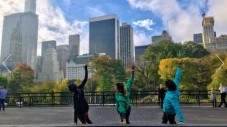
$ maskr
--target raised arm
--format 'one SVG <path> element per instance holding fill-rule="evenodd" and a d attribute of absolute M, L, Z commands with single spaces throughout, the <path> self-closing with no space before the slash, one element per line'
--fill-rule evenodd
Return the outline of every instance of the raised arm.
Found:
<path fill-rule="evenodd" d="M 81 84 L 77 87 L 80 89 L 83 89 L 87 81 L 88 77 L 88 71 L 86 63 L 84 66 L 85 72 L 85 77 Z"/>
<path fill-rule="evenodd" d="M 127 95 L 130 95 L 130 91 L 131 87 L 134 82 L 134 74 L 135 70 L 135 66 L 134 63 L 131 67 L 131 76 L 128 80 L 126 84 Z"/>
<path fill-rule="evenodd" d="M 176 83 L 177 89 L 179 86 L 179 84 L 181 80 L 182 68 L 181 67 L 182 63 L 181 59 L 178 64 L 178 66 L 175 74 L 174 81 L 175 85 Z"/>

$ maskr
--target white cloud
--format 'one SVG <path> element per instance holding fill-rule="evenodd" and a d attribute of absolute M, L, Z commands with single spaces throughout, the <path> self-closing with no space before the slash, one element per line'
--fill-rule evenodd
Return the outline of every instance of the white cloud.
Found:
<path fill-rule="evenodd" d="M 81 52 L 80 51 L 81 54 L 89 52 L 88 51 L 88 23 L 87 21 L 83 21 L 75 20 L 72 22 L 67 21 L 65 18 L 63 11 L 58 7 L 53 7 L 50 2 L 49 0 L 37 0 L 37 14 L 39 15 L 39 19 L 38 46 L 38 54 L 41 54 L 41 43 L 42 41 L 51 40 L 55 40 L 57 41 L 57 45 L 64 44 L 68 44 L 68 36 L 74 34 L 80 34 Z M 6 15 L 18 12 L 23 12 L 24 8 L 24 0 L 10 0 L 4 1 L 0 0 L 0 37 L 2 36 L 3 16 Z"/>
<path fill-rule="evenodd" d="M 148 10 L 157 15 L 160 16 L 160 17 L 165 25 L 168 23 L 169 32 L 173 37 L 174 41 L 180 42 L 179 41 L 183 42 L 188 40 L 192 40 L 194 32 L 195 33 L 200 33 L 202 32 L 202 28 L 201 24 L 202 20 L 200 9 L 200 8 L 205 6 L 205 1 L 201 1 L 195 0 L 188 3 L 187 2 L 187 7 L 181 7 L 179 2 L 176 0 L 168 0 L 168 2 L 167 2 L 163 0 L 128 0 L 129 4 L 134 8 L 145 10 Z M 227 33 L 227 10 L 226 5 L 227 7 L 227 1 L 225 0 L 209 0 L 208 13 L 208 15 L 210 15 L 214 16 L 215 20 L 215 31 L 225 34 Z"/>
<path fill-rule="evenodd" d="M 209 10 L 207 14 L 207 16 L 214 16 L 215 23 L 214 28 L 214 29 L 217 33 L 219 35 L 223 34 L 227 34 L 227 1 L 225 0 L 211 0 L 208 2 Z"/>
<path fill-rule="evenodd" d="M 80 39 L 81 47 L 81 54 L 88 52 L 88 22 L 75 20 L 71 23 L 72 22 L 69 22 L 65 19 L 63 11 L 59 8 L 58 7 L 54 7 L 46 0 L 38 0 L 37 3 L 37 13 L 39 16 L 39 47 L 41 47 L 40 44 L 41 46 L 40 42 L 48 40 L 55 40 L 57 41 L 57 45 L 64 44 L 68 44 L 68 36 L 74 34 L 80 34 L 81 41 Z"/>
<path fill-rule="evenodd" d="M 148 30 L 154 30 L 150 27 L 153 25 L 154 25 L 154 24 L 153 20 L 149 19 L 144 19 L 146 20 L 140 20 L 132 23 L 135 25 L 141 27 L 143 27 Z"/>
<path fill-rule="evenodd" d="M 105 12 L 101 9 L 98 7 L 87 7 L 86 10 L 92 18 L 93 17 L 101 16 L 105 15 Z"/>
<path fill-rule="evenodd" d="M 134 31 L 133 36 L 134 41 L 134 45 L 137 46 L 151 44 L 151 36 L 144 33 L 145 32 L 139 31 Z"/>

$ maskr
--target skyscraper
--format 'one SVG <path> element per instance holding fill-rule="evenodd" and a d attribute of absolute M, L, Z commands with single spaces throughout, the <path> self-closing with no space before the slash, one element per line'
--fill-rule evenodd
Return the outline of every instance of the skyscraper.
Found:
<path fill-rule="evenodd" d="M 53 48 L 56 49 L 56 41 L 54 40 L 49 40 L 51 41 L 46 41 L 42 42 L 41 53 L 41 67 L 38 67 L 38 69 L 42 69 L 43 59 L 44 61 L 45 57 L 44 59 L 46 52 L 49 48 Z M 40 72 L 42 71 L 40 70 L 36 70 Z"/>
<path fill-rule="evenodd" d="M 56 41 L 54 40 L 49 40 L 51 41 L 46 41 L 42 42 L 41 56 L 44 57 L 45 55 L 45 53 L 48 48 L 52 48 L 56 49 Z"/>
<path fill-rule="evenodd" d="M 123 23 L 120 28 L 120 58 L 124 66 L 125 67 L 129 67 L 133 62 L 134 64 L 134 51 L 133 34 L 133 28 L 131 27 L 132 26 L 126 23 Z"/>
<path fill-rule="evenodd" d="M 73 57 L 78 56 L 80 52 L 80 35 L 78 34 L 74 35 L 69 35 L 69 44 L 70 54 L 70 58 Z"/>
<path fill-rule="evenodd" d="M 206 45 L 210 43 L 209 40 L 211 38 L 215 37 L 214 28 L 213 29 L 214 25 L 214 18 L 212 17 L 204 17 L 202 23 L 203 29 L 202 34 L 203 40 L 203 44 L 204 48 L 208 47 Z"/>
<path fill-rule="evenodd" d="M 6 61 L 6 65 L 16 66 L 15 65 L 15 64 L 23 62 L 29 65 L 34 69 L 36 69 L 37 49 L 38 29 L 38 16 L 35 12 L 35 0 L 27 0 L 25 4 L 25 11 L 27 12 L 11 14 L 6 16 L 4 16 L 3 27 L 2 39 L 1 56 L 1 60 L 4 61 L 7 57 L 10 58 Z"/>
<path fill-rule="evenodd" d="M 59 63 L 57 60 L 57 53 L 55 48 L 51 47 L 46 50 L 45 55 L 42 66 L 42 70 L 38 77 L 38 82 L 43 82 L 47 80 L 60 81 L 63 79 L 63 72 L 60 70 Z"/>
<path fill-rule="evenodd" d="M 25 12 L 29 12 L 36 13 L 36 0 L 25 0 L 25 10 L 24 8 Z"/>
<path fill-rule="evenodd" d="M 119 51 L 119 19 L 117 15 L 113 14 L 114 15 L 110 15 L 92 18 L 89 21 L 89 52 L 90 54 L 97 53 L 105 53 L 111 57 L 113 59 L 118 59 L 120 54 Z"/>
<path fill-rule="evenodd" d="M 61 70 L 63 70 L 64 78 L 66 75 L 66 63 L 69 59 L 70 54 L 69 45 L 59 45 L 56 47 L 57 53 L 57 58 L 59 63 L 60 69 Z"/>

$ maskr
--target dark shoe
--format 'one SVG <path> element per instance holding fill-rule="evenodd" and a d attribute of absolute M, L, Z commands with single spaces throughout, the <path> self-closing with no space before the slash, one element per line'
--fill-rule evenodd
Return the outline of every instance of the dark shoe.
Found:
<path fill-rule="evenodd" d="M 220 107 L 222 106 L 218 106 L 216 107 Z"/>
<path fill-rule="evenodd" d="M 167 124 L 167 122 L 162 121 L 161 123 L 163 124 Z"/>

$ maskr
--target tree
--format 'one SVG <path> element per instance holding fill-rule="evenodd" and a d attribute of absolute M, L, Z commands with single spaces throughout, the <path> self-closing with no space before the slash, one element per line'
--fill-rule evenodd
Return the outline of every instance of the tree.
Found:
<path fill-rule="evenodd" d="M 1 75 L 0 76 L 0 86 L 8 86 L 8 81 L 7 77 L 5 77 Z"/>
<path fill-rule="evenodd" d="M 89 69 L 92 71 L 93 75 L 93 79 L 97 81 L 99 85 L 97 86 L 97 90 L 99 91 L 103 91 L 107 90 L 108 91 L 113 89 L 114 85 L 114 83 L 118 82 L 122 82 L 125 81 L 125 73 L 123 65 L 122 65 L 120 60 L 111 59 L 109 56 L 105 55 L 97 57 L 93 57 L 91 60 L 91 65 Z"/>
<path fill-rule="evenodd" d="M 211 77 L 212 81 L 211 82 L 207 87 L 208 91 L 209 90 L 212 88 L 216 89 L 216 91 L 219 87 L 220 82 L 221 83 L 225 85 L 227 84 L 227 77 L 226 79 L 227 71 L 227 64 L 226 66 L 227 59 L 226 52 L 222 53 L 216 53 L 210 56 L 210 60 L 212 65 L 213 72 L 212 70 L 213 73 Z M 224 60 L 224 64 L 220 69 L 221 64 L 222 65 L 221 61 L 216 57 L 216 55 L 219 56 L 220 59 L 222 59 L 223 62 Z"/>
<path fill-rule="evenodd" d="M 136 78 L 139 82 L 140 81 L 139 84 L 143 84 L 145 84 L 145 86 L 142 86 L 146 88 L 150 87 L 154 87 L 155 83 L 156 80 L 157 82 L 158 77 L 157 73 L 156 73 L 158 69 L 157 63 L 156 59 L 144 60 L 142 56 L 142 58 L 141 61 L 136 64 L 136 73 L 137 71 Z M 135 86 L 138 85 L 137 83 L 139 83 L 137 82 L 136 81 Z M 149 84 L 153 84 L 153 86 L 149 86 Z"/>
<path fill-rule="evenodd" d="M 16 67 L 9 76 L 8 78 L 9 82 L 9 91 L 14 92 L 26 92 L 30 91 L 31 86 L 34 84 L 35 72 L 30 66 L 24 63 L 20 63 L 22 64 L 17 64 Z"/>
<path fill-rule="evenodd" d="M 184 57 L 195 58 L 201 58 L 210 54 L 209 53 L 206 49 L 204 49 L 203 45 L 195 43 L 195 42 L 190 41 L 188 42 L 183 43 L 182 48 L 183 48 L 182 51 L 184 55 L 183 55 Z"/>
<path fill-rule="evenodd" d="M 184 58 L 183 61 L 184 61 L 182 67 L 182 79 L 180 83 L 180 89 L 186 90 L 190 90 L 198 88 L 197 87 L 196 83 L 195 85 L 196 75 L 196 67 L 193 62 L 193 60 L 188 58 Z M 163 79 L 161 80 L 166 81 L 168 79 L 174 80 L 175 73 L 176 71 L 177 66 L 178 68 L 178 63 L 179 59 L 174 58 L 172 59 L 162 59 L 160 62 L 158 74 L 160 75 L 160 79 Z"/>

